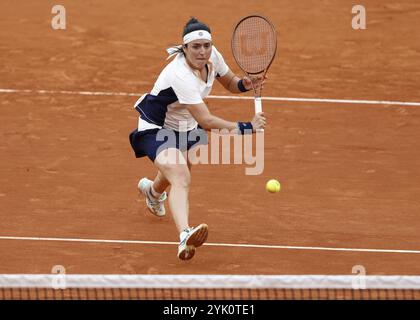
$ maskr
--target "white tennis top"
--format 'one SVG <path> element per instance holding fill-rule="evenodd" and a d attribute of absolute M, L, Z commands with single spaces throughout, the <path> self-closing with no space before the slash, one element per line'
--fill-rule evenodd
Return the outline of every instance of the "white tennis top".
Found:
<path fill-rule="evenodd" d="M 136 110 L 140 113 L 138 125 L 138 130 L 141 131 L 158 128 L 167 128 L 182 132 L 188 131 L 197 128 L 197 123 L 187 109 L 185 105 L 202 103 L 204 98 L 210 94 L 214 81 L 217 76 L 224 76 L 229 70 L 222 56 L 213 45 L 211 56 L 207 65 L 208 69 L 208 77 L 206 82 L 201 79 L 199 72 L 189 67 L 183 54 L 178 54 L 161 72 L 151 92 L 144 95 L 138 99 L 134 106 Z"/>

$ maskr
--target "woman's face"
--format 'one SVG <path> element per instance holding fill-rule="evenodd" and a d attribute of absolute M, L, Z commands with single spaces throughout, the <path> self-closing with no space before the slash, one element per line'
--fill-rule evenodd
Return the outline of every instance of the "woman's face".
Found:
<path fill-rule="evenodd" d="M 200 70 L 205 67 L 211 55 L 212 49 L 212 42 L 208 40 L 194 40 L 186 45 L 184 48 L 186 59 L 190 66 L 195 69 Z"/>

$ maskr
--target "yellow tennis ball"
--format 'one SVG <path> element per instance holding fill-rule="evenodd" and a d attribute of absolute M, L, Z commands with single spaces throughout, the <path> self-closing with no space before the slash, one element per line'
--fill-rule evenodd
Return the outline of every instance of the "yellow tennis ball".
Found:
<path fill-rule="evenodd" d="M 280 191 L 281 190 L 281 186 L 280 182 L 274 179 L 270 179 L 266 184 L 266 190 L 271 193 L 276 193 Z"/>

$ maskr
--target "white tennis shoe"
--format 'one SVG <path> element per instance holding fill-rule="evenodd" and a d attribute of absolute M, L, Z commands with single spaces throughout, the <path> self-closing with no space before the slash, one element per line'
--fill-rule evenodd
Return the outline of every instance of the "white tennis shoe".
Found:
<path fill-rule="evenodd" d="M 159 198 L 160 199 L 155 199 L 155 198 L 151 196 L 150 189 L 153 182 L 150 180 L 146 178 L 142 178 L 139 182 L 138 184 L 138 188 L 141 193 L 145 196 L 146 200 L 146 204 L 151 213 L 159 217 L 162 217 L 166 215 L 166 213 L 164 203 L 167 198 L 167 193 L 163 192 Z"/>
<path fill-rule="evenodd" d="M 207 239 L 208 235 L 208 225 L 203 223 L 198 226 L 194 228 L 189 228 L 181 233 L 181 239 L 180 243 L 178 247 L 178 258 L 182 260 L 188 260 L 192 258 L 195 254 L 196 248 L 201 246 Z"/>

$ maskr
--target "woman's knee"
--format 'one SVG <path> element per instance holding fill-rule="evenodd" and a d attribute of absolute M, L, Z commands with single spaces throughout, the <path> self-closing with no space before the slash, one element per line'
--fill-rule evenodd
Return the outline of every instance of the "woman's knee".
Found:
<path fill-rule="evenodd" d="M 187 165 L 158 165 L 159 171 L 162 176 L 173 186 L 181 187 L 185 188 L 189 188 L 191 180 L 191 175 L 189 169 Z"/>
<path fill-rule="evenodd" d="M 176 187 L 189 188 L 191 181 L 191 176 L 187 166 L 183 166 L 181 167 L 171 168 L 171 173 L 169 178 L 168 179 L 171 185 Z"/>
<path fill-rule="evenodd" d="M 187 162 L 180 151 L 176 149 L 170 149 L 160 152 L 155 161 L 155 164 L 172 186 L 182 187 L 185 188 L 189 188 L 190 183 L 191 179 L 190 171 L 188 167 Z M 179 162 L 179 159 L 184 159 L 184 162 Z"/>

